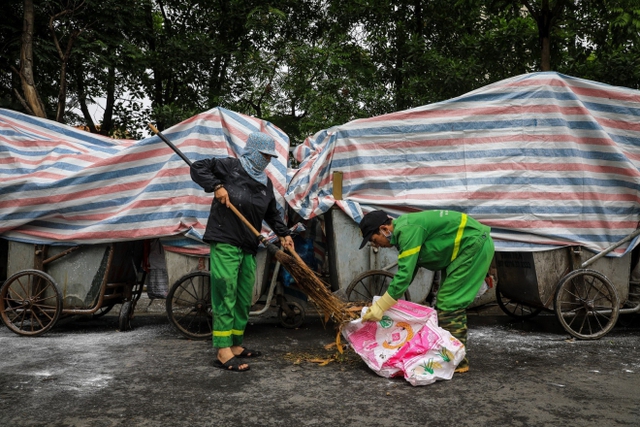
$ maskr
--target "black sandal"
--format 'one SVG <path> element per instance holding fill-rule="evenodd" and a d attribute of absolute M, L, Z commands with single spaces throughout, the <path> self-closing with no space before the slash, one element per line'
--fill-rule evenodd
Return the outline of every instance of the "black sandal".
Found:
<path fill-rule="evenodd" d="M 240 367 L 243 363 L 234 356 L 226 362 L 224 363 L 216 359 L 213 364 L 215 367 L 226 370 L 230 371 L 239 372 L 244 372 L 250 370 L 250 367 L 248 366 L 242 370 Z"/>
<path fill-rule="evenodd" d="M 253 358 L 261 356 L 263 354 L 259 351 L 247 349 L 245 347 L 241 353 L 235 356 L 235 357 L 242 358 Z"/>

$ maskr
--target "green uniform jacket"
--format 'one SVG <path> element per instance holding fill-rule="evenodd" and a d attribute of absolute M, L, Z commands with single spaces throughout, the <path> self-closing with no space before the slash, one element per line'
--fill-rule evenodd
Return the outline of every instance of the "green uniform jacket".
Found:
<path fill-rule="evenodd" d="M 394 230 L 390 241 L 398 250 L 398 270 L 389 286 L 388 293 L 394 299 L 400 298 L 408 288 L 419 267 L 434 271 L 443 270 L 457 258 L 458 254 L 475 241 L 484 233 L 489 233 L 491 229 L 463 213 L 445 210 L 432 210 L 402 215 L 393 221 Z"/>

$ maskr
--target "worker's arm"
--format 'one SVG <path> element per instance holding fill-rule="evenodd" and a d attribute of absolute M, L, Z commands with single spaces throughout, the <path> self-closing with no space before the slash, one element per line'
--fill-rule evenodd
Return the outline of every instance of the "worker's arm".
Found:
<path fill-rule="evenodd" d="M 391 282 L 387 291 L 392 298 L 397 299 L 404 295 L 415 275 L 415 273 L 418 268 L 418 263 L 420 252 L 424 244 L 428 237 L 427 232 L 424 228 L 416 225 L 406 226 L 393 232 L 400 251 L 398 255 L 398 269 Z"/>
<path fill-rule="evenodd" d="M 214 192 L 216 187 L 220 184 L 222 184 L 222 181 L 216 174 L 215 166 L 217 159 L 213 158 L 209 159 L 205 159 L 194 162 L 191 166 L 190 173 L 192 180 L 198 184 L 208 193 Z"/>
<path fill-rule="evenodd" d="M 401 250 L 398 256 L 398 271 L 392 280 L 387 291 L 375 302 L 372 305 L 362 318 L 363 321 L 377 321 L 381 320 L 383 313 L 395 305 L 397 301 L 406 291 L 410 285 L 412 280 L 415 275 L 415 271 L 418 267 L 418 261 L 421 248 L 427 237 L 427 232 L 422 227 L 416 226 L 412 226 L 394 230 L 394 235 Z"/>
<path fill-rule="evenodd" d="M 271 185 L 268 185 L 268 190 L 272 196 L 265 214 L 265 220 L 274 232 L 280 238 L 280 242 L 283 248 L 289 250 L 290 252 L 295 251 L 294 243 L 291 237 L 291 231 L 286 226 L 278 211 L 276 202 Z"/>

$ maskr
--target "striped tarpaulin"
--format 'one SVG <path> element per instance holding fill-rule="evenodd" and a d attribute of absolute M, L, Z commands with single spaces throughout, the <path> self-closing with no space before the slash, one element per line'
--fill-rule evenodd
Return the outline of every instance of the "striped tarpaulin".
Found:
<path fill-rule="evenodd" d="M 51 121 L 0 108 L 0 235 L 5 238 L 36 243 L 96 243 L 166 237 L 169 246 L 178 251 L 197 254 L 207 253 L 209 248 L 199 243 L 205 227 L 213 194 L 207 194 L 191 180 L 188 165 L 156 136 L 137 141 L 109 139 Z M 268 122 L 220 108 L 216 108 L 195 116 L 162 132 L 192 161 L 215 156 L 240 156 L 249 133 L 260 130 L 274 137 L 279 156 L 271 162 L 266 172 L 273 182 L 280 208 L 284 212 L 289 137 Z"/>
<path fill-rule="evenodd" d="M 539 250 L 577 244 L 599 252 L 632 233 L 640 221 L 640 92 L 552 73 L 534 73 L 507 79 L 447 101 L 376 117 L 357 120 L 316 133 L 293 152 L 301 166 L 291 181 L 285 198 L 304 219 L 323 214 L 335 203 L 332 193 L 332 173 L 343 172 L 343 199 L 336 204 L 358 223 L 363 213 L 376 208 L 386 209 L 392 215 L 419 210 L 442 209 L 463 211 L 492 227 L 497 249 Z M 616 252 L 619 256 L 629 245 L 622 245 Z"/>

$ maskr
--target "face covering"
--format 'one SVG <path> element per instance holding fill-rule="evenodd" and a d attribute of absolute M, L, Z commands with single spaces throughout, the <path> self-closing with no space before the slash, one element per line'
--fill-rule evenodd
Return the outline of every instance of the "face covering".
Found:
<path fill-rule="evenodd" d="M 265 145 L 274 145 L 273 139 L 266 134 L 258 133 L 252 133 L 248 139 L 245 147 L 245 151 L 239 159 L 244 170 L 256 181 L 266 185 L 268 179 L 264 171 L 270 162 L 270 158 L 265 158 L 259 150 L 264 148 Z"/>

